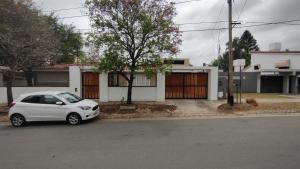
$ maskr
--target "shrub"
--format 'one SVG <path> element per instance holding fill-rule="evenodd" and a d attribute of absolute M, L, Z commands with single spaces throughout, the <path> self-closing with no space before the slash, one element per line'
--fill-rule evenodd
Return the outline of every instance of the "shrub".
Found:
<path fill-rule="evenodd" d="M 258 106 L 258 105 L 257 101 L 253 98 L 247 98 L 246 101 L 246 103 L 251 105 L 254 106 Z"/>

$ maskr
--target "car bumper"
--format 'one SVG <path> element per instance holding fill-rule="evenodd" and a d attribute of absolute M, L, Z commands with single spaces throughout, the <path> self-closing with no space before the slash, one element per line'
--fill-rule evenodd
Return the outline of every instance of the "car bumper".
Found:
<path fill-rule="evenodd" d="M 96 110 L 96 111 L 89 113 L 85 113 L 83 118 L 82 119 L 82 120 L 86 120 L 91 119 L 97 117 L 100 113 L 99 109 Z"/>

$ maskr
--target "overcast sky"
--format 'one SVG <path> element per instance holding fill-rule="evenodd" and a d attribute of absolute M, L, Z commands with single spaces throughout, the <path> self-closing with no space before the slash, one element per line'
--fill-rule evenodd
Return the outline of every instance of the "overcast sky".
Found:
<path fill-rule="evenodd" d="M 271 22 L 291 20 L 300 18 L 300 0 L 235 0 L 233 7 L 233 20 L 241 20 L 243 25 L 247 24 L 249 25 L 254 23 L 245 23 L 248 22 Z M 225 44 L 228 40 L 228 34 L 226 29 L 221 31 L 187 32 L 183 34 L 183 42 L 181 46 L 181 52 L 177 57 L 186 58 L 190 58 L 193 65 L 201 65 L 204 63 L 209 63 L 218 56 L 218 44 L 221 44 L 221 53 L 223 53 L 225 49 Z M 299 42 L 300 40 L 300 25 L 295 25 L 296 24 L 300 24 L 300 22 L 293 22 L 294 25 L 285 25 L 287 24 L 274 25 L 246 28 L 240 28 L 234 29 L 234 36 L 240 36 L 245 29 L 249 30 L 257 40 L 261 50 L 268 50 L 270 42 L 282 42 L 282 49 L 300 50 Z M 182 23 L 209 22 L 213 21 L 227 20 L 228 14 L 228 9 L 227 0 L 200 0 L 200 1 L 178 4 L 176 5 L 178 14 L 174 21 L 179 24 Z M 54 10 L 66 8 L 74 8 L 82 6 L 86 0 L 33 0 L 43 11 Z M 89 21 L 88 17 L 79 17 L 77 18 L 69 18 L 61 19 L 61 21 L 68 24 L 72 24 L 78 29 L 89 29 Z M 216 24 L 210 24 L 188 25 L 181 26 L 180 30 L 206 29 L 227 27 L 227 23 L 220 23 Z M 60 17 L 76 16 L 84 14 L 84 9 L 73 9 L 75 10 L 59 11 L 55 14 Z M 187 0 L 172 0 L 175 2 L 181 2 Z"/>

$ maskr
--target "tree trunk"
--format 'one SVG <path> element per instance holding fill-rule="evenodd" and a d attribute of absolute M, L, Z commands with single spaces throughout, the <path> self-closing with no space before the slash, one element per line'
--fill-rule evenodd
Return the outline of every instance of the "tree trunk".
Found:
<path fill-rule="evenodd" d="M 7 104 L 10 105 L 13 101 L 12 85 L 14 77 L 12 72 L 9 72 L 7 78 L 6 84 L 7 90 Z"/>
<path fill-rule="evenodd" d="M 32 87 L 33 85 L 33 77 L 32 68 L 28 68 L 28 70 L 24 71 L 26 80 L 27 81 L 27 85 L 28 87 Z"/>
<path fill-rule="evenodd" d="M 127 100 L 127 104 L 132 104 L 132 91 L 134 76 L 134 75 L 131 71 L 130 76 L 128 83 L 130 83 L 128 85 Z"/>

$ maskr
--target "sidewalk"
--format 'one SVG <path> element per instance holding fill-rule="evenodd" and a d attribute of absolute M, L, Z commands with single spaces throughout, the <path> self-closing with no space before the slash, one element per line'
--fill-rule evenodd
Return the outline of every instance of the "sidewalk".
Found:
<path fill-rule="evenodd" d="M 118 120 L 141 119 L 176 119 L 211 118 L 209 117 L 215 118 L 238 117 L 255 117 L 280 115 L 300 115 L 300 99 L 299 95 L 294 97 L 288 97 L 260 98 L 256 99 L 259 105 L 258 107 L 254 107 L 249 110 L 245 111 L 232 111 L 222 112 L 218 110 L 218 106 L 222 104 L 226 103 L 226 100 L 210 101 L 204 100 L 189 100 L 179 99 L 167 100 L 164 102 L 139 102 L 135 104 L 136 108 L 131 112 L 123 112 L 119 110 L 120 104 L 116 102 L 106 103 L 100 103 L 101 110 L 103 114 L 102 119 Z M 4 104 L 0 104 L 0 122 L 6 122 L 10 119 L 7 118 L 8 107 Z"/>

